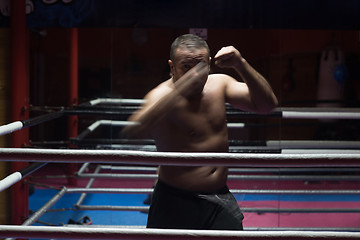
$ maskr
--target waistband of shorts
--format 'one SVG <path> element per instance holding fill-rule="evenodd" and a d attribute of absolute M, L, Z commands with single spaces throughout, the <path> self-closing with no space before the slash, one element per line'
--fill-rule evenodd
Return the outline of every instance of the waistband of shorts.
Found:
<path fill-rule="evenodd" d="M 212 192 L 202 191 L 191 191 L 178 188 L 172 186 L 159 179 L 158 180 L 156 186 L 160 191 L 166 191 L 186 196 L 196 196 L 200 194 L 203 195 L 207 195 L 224 194 L 229 193 L 229 189 L 227 185 L 220 189 Z"/>

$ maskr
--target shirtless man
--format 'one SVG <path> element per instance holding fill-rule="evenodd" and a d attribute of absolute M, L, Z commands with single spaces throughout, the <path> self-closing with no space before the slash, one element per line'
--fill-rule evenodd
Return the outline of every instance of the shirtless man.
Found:
<path fill-rule="evenodd" d="M 244 82 L 240 82 L 225 74 L 209 74 L 211 57 L 207 43 L 202 39 L 194 35 L 188 34 L 176 38 L 171 47 L 169 65 L 173 76 L 149 92 L 145 97 L 146 102 L 141 109 L 128 119 L 140 123 L 123 130 L 129 136 L 149 134 L 155 141 L 158 152 L 228 152 L 228 138 L 225 103 L 229 103 L 242 110 L 260 113 L 270 113 L 277 105 L 277 99 L 267 81 L 247 63 L 238 50 L 231 46 L 222 48 L 215 56 L 215 64 L 221 68 L 232 68 L 236 70 Z M 152 202 L 150 207 L 147 227 L 155 228 L 214 229 L 241 230 L 243 217 L 236 201 L 226 186 L 227 176 L 227 168 L 220 166 L 211 167 L 207 166 L 190 167 L 178 166 L 159 166 L 158 181 L 155 187 Z"/>

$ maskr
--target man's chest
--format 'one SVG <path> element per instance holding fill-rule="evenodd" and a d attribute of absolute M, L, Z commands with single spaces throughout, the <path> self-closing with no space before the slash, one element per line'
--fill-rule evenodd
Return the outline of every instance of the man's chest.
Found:
<path fill-rule="evenodd" d="M 223 127 L 225 120 L 225 102 L 218 98 L 216 100 L 210 97 L 205 97 L 195 100 L 186 100 L 179 101 L 168 116 L 167 121 L 172 127 L 181 129 L 185 131 L 193 132 L 210 131 L 215 131 L 218 129 Z"/>

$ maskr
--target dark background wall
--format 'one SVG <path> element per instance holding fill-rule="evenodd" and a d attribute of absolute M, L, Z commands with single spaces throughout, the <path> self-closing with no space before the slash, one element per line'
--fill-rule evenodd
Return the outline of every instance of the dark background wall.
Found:
<path fill-rule="evenodd" d="M 79 28 L 79 103 L 98 97 L 142 98 L 148 91 L 159 83 L 168 78 L 169 70 L 167 63 L 170 43 L 179 35 L 188 32 L 190 28 L 206 28 L 208 32 L 207 40 L 213 55 L 223 46 L 234 45 L 251 64 L 268 79 L 280 101 L 280 107 L 293 106 L 302 107 L 316 106 L 318 86 L 318 74 L 321 51 L 336 47 L 344 52 L 348 75 L 347 81 L 340 88 L 343 107 L 357 107 L 359 98 L 359 19 L 360 1 L 354 0 L 305 0 L 299 1 L 277 0 L 200 0 L 196 1 L 186 0 L 163 1 L 128 0 L 120 1 L 114 0 L 54 1 L 51 5 L 41 0 L 31 0 L 27 2 L 27 24 L 29 32 L 30 88 L 30 101 L 33 106 L 66 106 L 68 102 L 69 42 L 70 28 L 75 27 Z M 318 127 L 315 123 L 306 131 L 300 128 L 285 128 L 286 124 L 277 120 L 270 119 L 261 121 L 272 124 L 281 124 L 282 128 L 252 129 L 250 134 L 246 133 L 244 138 L 290 139 L 295 138 L 305 139 L 312 138 Z M 33 140 L 56 139 L 66 139 L 66 123 L 55 120 L 31 131 Z M 5 11 L 0 11 L 0 26 L 7 28 L 10 22 L 10 18 Z M 237 77 L 232 71 L 222 71 Z M 220 69 L 213 68 L 214 73 Z M 3 5 L 8 1 L 0 1 Z"/>
<path fill-rule="evenodd" d="M 268 79 L 280 101 L 280 107 L 312 107 L 316 105 L 318 87 L 318 73 L 321 52 L 325 49 L 335 47 L 343 50 L 348 71 L 348 78 L 339 91 L 343 91 L 341 107 L 359 107 L 360 89 L 359 63 L 360 53 L 360 0 L 175 0 L 80 0 L 66 1 L 58 0 L 48 5 L 44 0 L 26 0 L 27 31 L 29 31 L 30 93 L 30 103 L 34 106 L 68 106 L 69 50 L 69 42 L 70 28 L 79 27 L 79 88 L 80 103 L 99 97 L 107 97 L 142 98 L 146 92 L 168 77 L 169 71 L 167 64 L 170 43 L 179 35 L 188 32 L 190 28 L 208 28 L 208 41 L 213 56 L 222 46 L 234 45 L 253 66 Z M 248 140 L 281 139 L 322 139 L 359 140 L 359 123 L 351 121 L 338 121 L 330 124 L 328 129 L 323 130 L 317 121 L 289 121 L 265 118 L 254 119 L 234 119 L 239 122 L 262 123 L 269 127 L 255 128 L 232 132 L 231 138 Z M 3 124 L 9 123 L 11 102 L 9 98 L 11 90 L 10 77 L 10 52 L 12 48 L 9 9 L 11 0 L 0 0 L 0 93 L 0 118 Z M 31 141 L 67 140 L 67 119 L 59 119 L 31 128 Z M 8 201 L 1 194 L 0 203 L 0 223 L 7 223 Z M 80 131 L 91 123 L 92 119 L 80 118 Z M 7 136 L 1 136 L 0 141 L 2 147 L 8 147 L 9 143 Z M 0 163 L 1 175 L 6 176 L 7 168 L 6 163 Z M 231 70 L 228 74 L 238 77 Z"/>
<path fill-rule="evenodd" d="M 234 45 L 250 63 L 262 74 L 268 79 L 280 101 L 280 106 L 312 107 L 316 106 L 318 86 L 318 74 L 320 57 L 323 50 L 335 46 L 344 52 L 349 73 L 347 80 L 340 91 L 344 91 L 342 106 L 357 106 L 360 92 L 359 72 L 358 68 L 360 51 L 358 31 L 349 30 L 247 29 L 208 29 L 207 40 L 212 52 L 213 57 L 222 46 Z M 80 103 L 98 97 L 142 98 L 152 88 L 161 82 L 169 78 L 169 69 L 167 64 L 170 43 L 180 34 L 187 33 L 190 29 L 182 28 L 79 28 L 79 79 L 80 87 L 79 91 Z M 43 36 L 36 34 L 31 34 L 31 69 L 32 104 L 36 105 L 59 106 L 66 106 L 68 93 L 69 29 L 63 28 L 48 28 L 42 30 Z M 267 130 L 266 138 L 296 138 L 307 139 L 313 135 L 313 131 L 306 131 L 285 130 L 280 133 L 276 130 Z M 213 68 L 213 72 L 225 72 L 241 80 L 236 74 L 230 71 Z M 290 79 L 293 84 L 289 87 Z"/>

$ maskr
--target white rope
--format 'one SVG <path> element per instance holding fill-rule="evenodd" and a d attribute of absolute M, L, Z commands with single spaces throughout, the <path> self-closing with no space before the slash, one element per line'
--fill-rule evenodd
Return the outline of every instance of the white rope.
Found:
<path fill-rule="evenodd" d="M 360 142 L 358 141 L 349 141 L 317 140 L 281 140 L 277 141 L 273 140 L 269 140 L 267 141 L 266 142 L 266 146 L 271 148 L 292 149 L 360 149 Z"/>
<path fill-rule="evenodd" d="M 194 153 L 172 152 L 148 152 L 120 150 L 91 150 L 69 149 L 33 149 L 11 148 L 0 148 L 0 161 L 18 161 L 41 162 L 70 162 L 83 163 L 87 162 L 94 163 L 125 163 L 133 165 L 138 164 L 142 164 L 155 166 L 159 165 L 192 166 L 230 166 L 253 167 L 321 167 L 327 166 L 338 167 L 349 167 L 360 166 L 360 150 L 355 150 L 350 153 L 343 153 L 340 150 L 335 153 L 321 153 L 285 154 L 248 153 L 250 154 L 240 153 Z"/>
<path fill-rule="evenodd" d="M 360 233 L 356 232 L 308 231 L 229 231 L 223 230 L 219 231 L 213 230 L 184 230 L 162 229 L 140 229 L 136 228 L 132 229 L 109 227 L 96 228 L 81 226 L 58 227 L 48 226 L 24 226 L 0 225 L 0 237 L 32 238 L 77 239 L 126 239 L 141 240 L 145 239 L 149 240 L 170 239 L 196 239 L 200 240 L 205 239 L 267 239 L 284 239 L 289 240 L 310 239 L 314 240 L 321 239 L 360 239 Z"/>
<path fill-rule="evenodd" d="M 23 123 L 21 121 L 18 121 L 4 125 L 0 126 L 0 135 L 5 135 L 21 129 L 23 128 Z"/>
<path fill-rule="evenodd" d="M 137 122 L 127 121 L 123 121 L 105 120 L 98 120 L 88 127 L 88 129 L 92 132 L 97 128 L 102 125 L 111 126 L 116 126 L 121 127 L 126 126 L 139 124 Z"/>
<path fill-rule="evenodd" d="M 89 131 L 93 131 L 98 127 L 102 125 L 113 126 L 121 127 L 133 125 L 139 124 L 138 122 L 130 121 L 125 121 L 107 120 L 98 120 L 88 127 Z M 243 128 L 245 127 L 245 123 L 227 123 L 227 126 L 230 128 Z"/>
<path fill-rule="evenodd" d="M 244 128 L 245 127 L 245 123 L 227 123 L 227 127 L 232 128 Z"/>
<path fill-rule="evenodd" d="M 90 105 L 95 106 L 93 105 L 102 104 L 126 104 L 139 105 L 145 102 L 143 99 L 118 99 L 104 98 L 100 98 L 98 99 L 97 99 L 90 101 Z"/>
<path fill-rule="evenodd" d="M 360 119 L 360 112 L 310 112 L 290 111 L 284 111 L 282 112 L 282 116 L 283 118 L 296 119 L 302 119 L 300 118 L 309 119 Z"/>
<path fill-rule="evenodd" d="M 352 113 L 360 112 L 360 108 L 351 108 L 333 107 L 279 107 L 274 109 L 276 110 L 274 111 L 280 111 L 284 112 L 288 111 L 305 112 L 330 112 L 334 113 L 343 112 L 354 112 Z"/>
<path fill-rule="evenodd" d="M 344 154 L 358 154 L 360 150 L 344 149 L 338 150 L 340 149 L 282 149 L 282 154 L 335 154 L 339 153 Z"/>
<path fill-rule="evenodd" d="M 302 109 L 291 108 L 291 110 L 287 110 L 279 108 L 275 110 L 282 112 L 282 118 L 295 119 L 360 119 L 360 114 L 359 109 L 327 109 L 331 112 L 325 112 L 325 110 L 320 108 Z M 122 104 L 140 104 L 144 103 L 144 100 L 138 99 L 105 99 L 101 98 L 90 101 L 90 105 L 94 106 L 101 103 Z M 19 121 L 0 126 L 0 135 L 8 134 L 18 130 L 22 129 L 24 126 L 23 122 Z M 123 126 L 132 125 L 137 123 L 122 121 L 114 121 L 100 120 L 89 127 L 89 130 L 92 131 L 102 124 L 110 125 Z M 243 123 L 229 123 L 228 126 L 230 128 L 243 128 L 247 126 Z"/>
<path fill-rule="evenodd" d="M 230 189 L 230 192 L 234 194 L 298 194 L 321 195 L 330 195 L 334 194 L 343 195 L 348 195 L 353 194 L 360 195 L 360 190 L 280 190 L 268 189 L 264 190 L 256 189 Z M 130 193 L 152 193 L 154 189 L 150 188 L 67 188 L 66 191 L 68 193 L 109 193 L 113 194 Z"/>
<path fill-rule="evenodd" d="M 6 177 L 0 181 L 0 192 L 8 188 L 22 179 L 22 174 L 19 172 L 15 172 L 10 175 Z"/>

